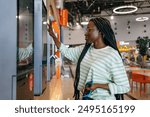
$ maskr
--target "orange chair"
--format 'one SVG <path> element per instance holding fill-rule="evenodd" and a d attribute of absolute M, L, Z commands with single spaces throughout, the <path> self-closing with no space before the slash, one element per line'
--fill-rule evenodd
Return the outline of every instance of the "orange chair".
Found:
<path fill-rule="evenodd" d="M 145 85 L 148 83 L 150 83 L 150 76 L 146 76 L 145 74 L 145 80 L 144 78 Z M 143 72 L 146 74 L 150 74 L 150 70 L 144 70 Z"/>
<path fill-rule="evenodd" d="M 144 70 L 144 72 L 149 73 L 150 73 L 150 70 Z"/>
<path fill-rule="evenodd" d="M 132 79 L 132 74 L 138 74 L 140 72 L 145 72 L 142 70 L 132 70 L 131 73 L 131 77 Z"/>
<path fill-rule="evenodd" d="M 132 70 L 132 73 L 144 72 L 144 70 Z"/>
<path fill-rule="evenodd" d="M 144 78 L 145 82 L 145 86 L 147 83 L 150 83 L 150 76 L 145 76 L 145 80 Z M 145 90 L 146 90 L 146 89 L 145 88 Z"/>
<path fill-rule="evenodd" d="M 130 68 L 141 68 L 138 66 L 130 66 Z"/>
<path fill-rule="evenodd" d="M 144 94 L 146 91 L 145 78 L 145 76 L 140 74 L 135 73 L 137 72 L 132 72 L 132 80 L 131 87 L 131 91 L 133 91 L 133 82 L 136 82 L 136 86 L 137 88 L 137 83 L 140 83 L 140 96 L 142 92 L 142 84 L 144 84 Z"/>

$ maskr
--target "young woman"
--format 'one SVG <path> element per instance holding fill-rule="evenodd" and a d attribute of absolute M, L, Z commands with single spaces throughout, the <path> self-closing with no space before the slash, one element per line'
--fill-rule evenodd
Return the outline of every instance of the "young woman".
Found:
<path fill-rule="evenodd" d="M 49 28 L 49 33 L 53 38 L 54 41 L 56 45 L 59 49 L 61 53 L 65 55 L 68 59 L 77 63 L 76 76 L 74 84 L 74 90 L 75 88 L 74 95 L 75 99 L 80 99 L 80 92 L 84 92 L 82 100 L 83 99 L 105 100 L 110 100 L 110 99 L 114 100 L 116 99 L 115 94 L 122 94 L 127 93 L 130 89 L 129 83 L 125 69 L 123 65 L 122 59 L 117 47 L 115 38 L 114 33 L 111 27 L 110 22 L 106 19 L 101 17 L 99 18 L 95 18 L 90 20 L 87 26 L 87 29 L 85 34 L 85 38 L 86 42 L 85 46 L 80 46 L 73 48 L 69 48 L 65 47 L 62 43 L 60 43 L 53 32 L 51 25 L 50 23 Z"/>

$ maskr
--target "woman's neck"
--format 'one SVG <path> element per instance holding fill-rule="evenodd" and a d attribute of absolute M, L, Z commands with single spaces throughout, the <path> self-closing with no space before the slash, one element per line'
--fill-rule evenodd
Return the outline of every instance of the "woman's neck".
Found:
<path fill-rule="evenodd" d="M 95 41 L 93 45 L 95 49 L 100 49 L 106 47 L 106 44 L 101 40 L 103 39 L 97 39 L 97 41 Z"/>

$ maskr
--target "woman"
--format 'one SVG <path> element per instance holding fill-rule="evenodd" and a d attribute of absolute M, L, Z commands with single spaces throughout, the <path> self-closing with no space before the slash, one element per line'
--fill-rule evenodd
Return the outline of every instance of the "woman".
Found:
<path fill-rule="evenodd" d="M 75 91 L 74 94 L 75 99 L 80 99 L 79 93 L 84 91 L 83 98 L 84 99 L 105 100 L 111 100 L 109 99 L 115 100 L 115 94 L 120 94 L 127 93 L 130 89 L 129 83 L 123 63 L 119 52 L 117 47 L 115 38 L 114 33 L 112 29 L 108 20 L 104 18 L 100 17 L 101 18 L 95 18 L 90 20 L 87 26 L 87 29 L 85 35 L 86 45 L 73 48 L 69 48 L 65 47 L 62 43 L 59 42 L 52 30 L 51 23 L 49 26 L 49 33 L 53 38 L 56 45 L 59 49 L 62 54 L 63 54 L 69 59 L 77 63 L 77 68 L 78 72 L 76 72 L 76 76 L 74 86 Z M 89 98 L 84 98 L 84 97 L 88 97 Z M 84 53 L 83 55 L 83 51 L 85 51 Z"/>

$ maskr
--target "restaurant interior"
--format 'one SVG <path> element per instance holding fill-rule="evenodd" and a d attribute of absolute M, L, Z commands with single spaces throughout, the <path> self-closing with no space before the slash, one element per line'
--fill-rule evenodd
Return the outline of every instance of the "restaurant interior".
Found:
<path fill-rule="evenodd" d="M 150 100 L 150 46 L 149 44 L 150 40 L 149 38 L 150 32 L 148 31 L 150 27 L 150 19 L 149 21 L 150 13 L 149 11 L 150 7 L 150 1 L 146 0 L 100 0 L 102 1 L 96 0 L 64 0 L 62 5 L 58 0 L 55 7 L 62 7 L 65 11 L 67 8 L 68 14 L 67 21 L 67 26 L 62 27 L 63 29 L 63 41 L 66 46 L 73 47 L 80 45 L 84 43 L 84 31 L 88 23 L 89 19 L 96 17 L 105 17 L 110 21 L 117 40 L 117 45 L 122 57 L 123 62 L 130 82 L 131 90 L 130 92 L 124 95 L 125 99 L 130 100 Z M 74 84 L 70 77 L 75 78 L 75 74 L 76 64 L 72 62 L 65 57 L 63 63 L 64 65 L 62 71 L 62 80 L 60 81 L 62 86 L 62 90 L 61 99 L 72 99 L 73 91 L 68 91 L 68 87 L 66 83 L 67 82 Z M 74 89 L 69 86 L 69 89 Z M 65 95 L 70 95 L 68 97 Z"/>
<path fill-rule="evenodd" d="M 57 38 L 67 47 L 74 47 L 85 44 L 85 36 L 84 36 L 88 23 L 91 18 L 102 17 L 108 19 L 114 32 L 118 48 L 121 54 L 123 63 L 127 74 L 131 89 L 128 93 L 124 94 L 124 100 L 150 100 L 150 0 L 40 0 L 16 0 L 16 3 L 10 4 L 11 0 L 8 0 L 1 4 L 0 3 L 1 8 L 0 13 L 2 17 L 2 21 L 0 21 L 0 25 L 6 28 L 0 29 L 1 38 L 0 43 L 0 51 L 1 55 L 0 64 L 0 99 L 17 100 L 74 100 L 73 95 L 74 91 L 73 87 L 75 76 L 76 64 L 63 56 L 57 48 L 47 30 L 47 25 L 51 20 L 53 29 Z M 22 48 L 27 49 L 33 43 L 30 55 L 27 59 L 22 61 L 19 57 L 20 57 L 19 53 Z M 8 4 L 12 9 L 11 11 L 2 4 Z M 7 19 L 4 11 L 8 13 Z M 5 53 L 11 53 L 8 55 Z"/>

